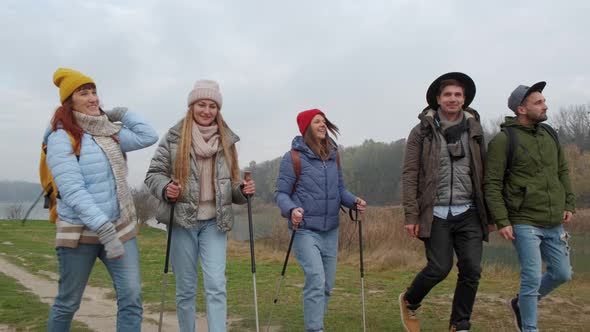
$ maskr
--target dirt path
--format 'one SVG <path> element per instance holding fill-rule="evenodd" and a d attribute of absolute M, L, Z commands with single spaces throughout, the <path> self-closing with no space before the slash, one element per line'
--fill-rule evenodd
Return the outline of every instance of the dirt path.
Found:
<path fill-rule="evenodd" d="M 108 299 L 103 295 L 110 293 L 111 289 L 87 286 L 85 290 L 81 306 L 73 319 L 87 324 L 89 328 L 95 331 L 115 331 L 117 303 L 112 299 Z M 48 280 L 44 278 L 34 275 L 0 257 L 0 272 L 5 274 L 10 277 L 15 279 L 34 294 L 38 295 L 43 303 L 52 304 L 57 292 L 57 276 L 53 273 L 45 273 L 53 280 Z M 159 313 L 148 313 L 144 311 L 144 317 L 142 325 L 142 331 L 158 331 Z M 179 329 L 175 312 L 167 312 L 164 316 L 163 331 L 178 331 Z M 198 315 L 197 322 L 199 331 L 207 331 L 207 323 L 204 315 Z M 0 331 L 2 331 L 2 326 L 0 326 Z"/>

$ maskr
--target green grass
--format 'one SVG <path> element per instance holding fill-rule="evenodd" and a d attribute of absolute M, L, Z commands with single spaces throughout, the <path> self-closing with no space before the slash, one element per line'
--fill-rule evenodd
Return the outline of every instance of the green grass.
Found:
<path fill-rule="evenodd" d="M 46 322 L 49 309 L 49 305 L 42 303 L 37 295 L 31 293 L 17 281 L 1 273 L 0 274 L 0 303 L 0 323 L 11 326 L 19 331 L 44 331 L 46 328 Z M 88 329 L 86 325 L 80 322 L 74 321 L 72 327 L 72 331 L 87 331 Z"/>
<path fill-rule="evenodd" d="M 41 270 L 56 272 L 57 266 L 54 248 L 54 226 L 46 222 L 28 222 L 23 226 L 18 222 L 0 221 L 0 251 L 6 259 L 42 277 Z M 418 269 L 401 267 L 373 268 L 367 265 L 364 279 L 367 314 L 367 330 L 372 331 L 401 331 L 398 311 L 397 296 L 410 283 Z M 540 326 L 543 330 L 560 331 L 584 331 L 590 322 L 590 283 L 587 273 L 575 274 L 573 281 L 561 287 L 540 305 Z M 516 293 L 518 286 L 518 274 L 509 269 L 485 267 L 473 316 L 473 331 L 513 331 L 512 324 L 508 310 L 503 301 Z M 227 266 L 228 316 L 239 320 L 232 323 L 232 331 L 255 330 L 251 267 L 248 244 L 231 242 Z M 362 327 L 359 268 L 341 263 L 338 267 L 336 284 L 325 321 L 325 328 L 330 331 L 360 331 Z M 143 227 L 138 238 L 140 249 L 143 289 L 144 307 L 149 311 L 159 311 L 166 239 L 165 232 Z M 301 294 L 303 279 L 302 271 L 292 255 L 278 301 L 273 310 L 273 326 L 280 326 L 281 331 L 304 331 Z M 267 253 L 260 244 L 257 253 L 257 282 L 259 313 L 261 326 L 265 330 L 281 269 L 284 252 L 274 255 Z M 423 331 L 444 331 L 447 327 L 456 275 L 455 269 L 444 282 L 438 285 L 424 301 L 421 316 Z M 102 263 L 98 262 L 88 282 L 92 285 L 112 289 L 112 284 Z M 37 299 L 36 309 L 24 320 L 44 322 L 47 316 L 48 306 L 40 304 Z M 174 310 L 174 277 L 169 275 L 166 305 L 167 310 Z M 5 310 L 3 301 L 0 323 L 18 326 L 10 317 L 15 313 Z M 204 294 L 200 278 L 199 283 L 197 307 L 199 312 L 204 312 Z M 18 298 L 8 299 L 5 303 L 17 307 L 21 305 Z"/>

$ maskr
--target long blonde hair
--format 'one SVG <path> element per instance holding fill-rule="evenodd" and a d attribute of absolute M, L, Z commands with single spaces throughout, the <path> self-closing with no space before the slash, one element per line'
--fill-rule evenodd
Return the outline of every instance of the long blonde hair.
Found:
<path fill-rule="evenodd" d="M 186 184 L 190 173 L 190 157 L 192 141 L 193 111 L 192 112 L 193 105 L 191 105 L 188 110 L 181 126 L 181 135 L 177 150 L 176 157 L 173 167 L 173 177 L 183 188 Z M 224 120 L 220 112 L 218 112 L 215 119 L 218 129 L 225 159 L 230 169 L 230 175 L 232 184 L 234 185 L 241 182 L 240 173 L 236 148 L 234 144 L 229 145 L 229 128 L 227 124 Z"/>
<path fill-rule="evenodd" d="M 328 160 L 330 156 L 330 150 L 333 148 L 338 148 L 327 132 L 325 138 L 320 140 L 316 139 L 311 130 L 311 125 L 309 125 L 306 130 L 303 136 L 304 141 L 309 148 L 319 157 L 323 160 Z M 329 132 L 332 133 L 336 138 L 339 134 L 339 130 L 337 126 L 331 122 L 324 116 L 323 116 L 326 122 L 326 126 Z"/>

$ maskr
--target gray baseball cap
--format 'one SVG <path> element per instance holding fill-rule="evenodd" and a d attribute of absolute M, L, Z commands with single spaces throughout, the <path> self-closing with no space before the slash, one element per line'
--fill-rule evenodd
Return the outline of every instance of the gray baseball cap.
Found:
<path fill-rule="evenodd" d="M 531 87 L 523 85 L 519 85 L 511 94 L 508 99 L 508 108 L 512 110 L 515 113 L 517 113 L 518 108 L 523 102 L 527 96 L 534 92 L 542 92 L 546 84 L 545 80 L 534 84 Z"/>

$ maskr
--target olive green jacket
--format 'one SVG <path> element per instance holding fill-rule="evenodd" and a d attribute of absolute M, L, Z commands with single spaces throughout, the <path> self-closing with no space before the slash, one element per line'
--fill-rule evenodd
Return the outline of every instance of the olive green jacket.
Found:
<path fill-rule="evenodd" d="M 508 138 L 505 132 L 500 132 L 490 141 L 488 148 L 484 179 L 484 189 L 486 201 L 491 218 L 497 225 L 499 229 L 513 224 L 524 224 L 542 227 L 550 227 L 560 225 L 563 221 L 564 210 L 575 212 L 575 196 L 572 190 L 569 175 L 568 165 L 562 148 L 547 130 L 538 125 L 532 126 L 525 126 L 516 121 L 515 117 L 507 117 L 501 127 L 512 127 L 517 138 L 517 145 L 514 151 L 511 169 L 504 180 L 507 165 Z"/>

